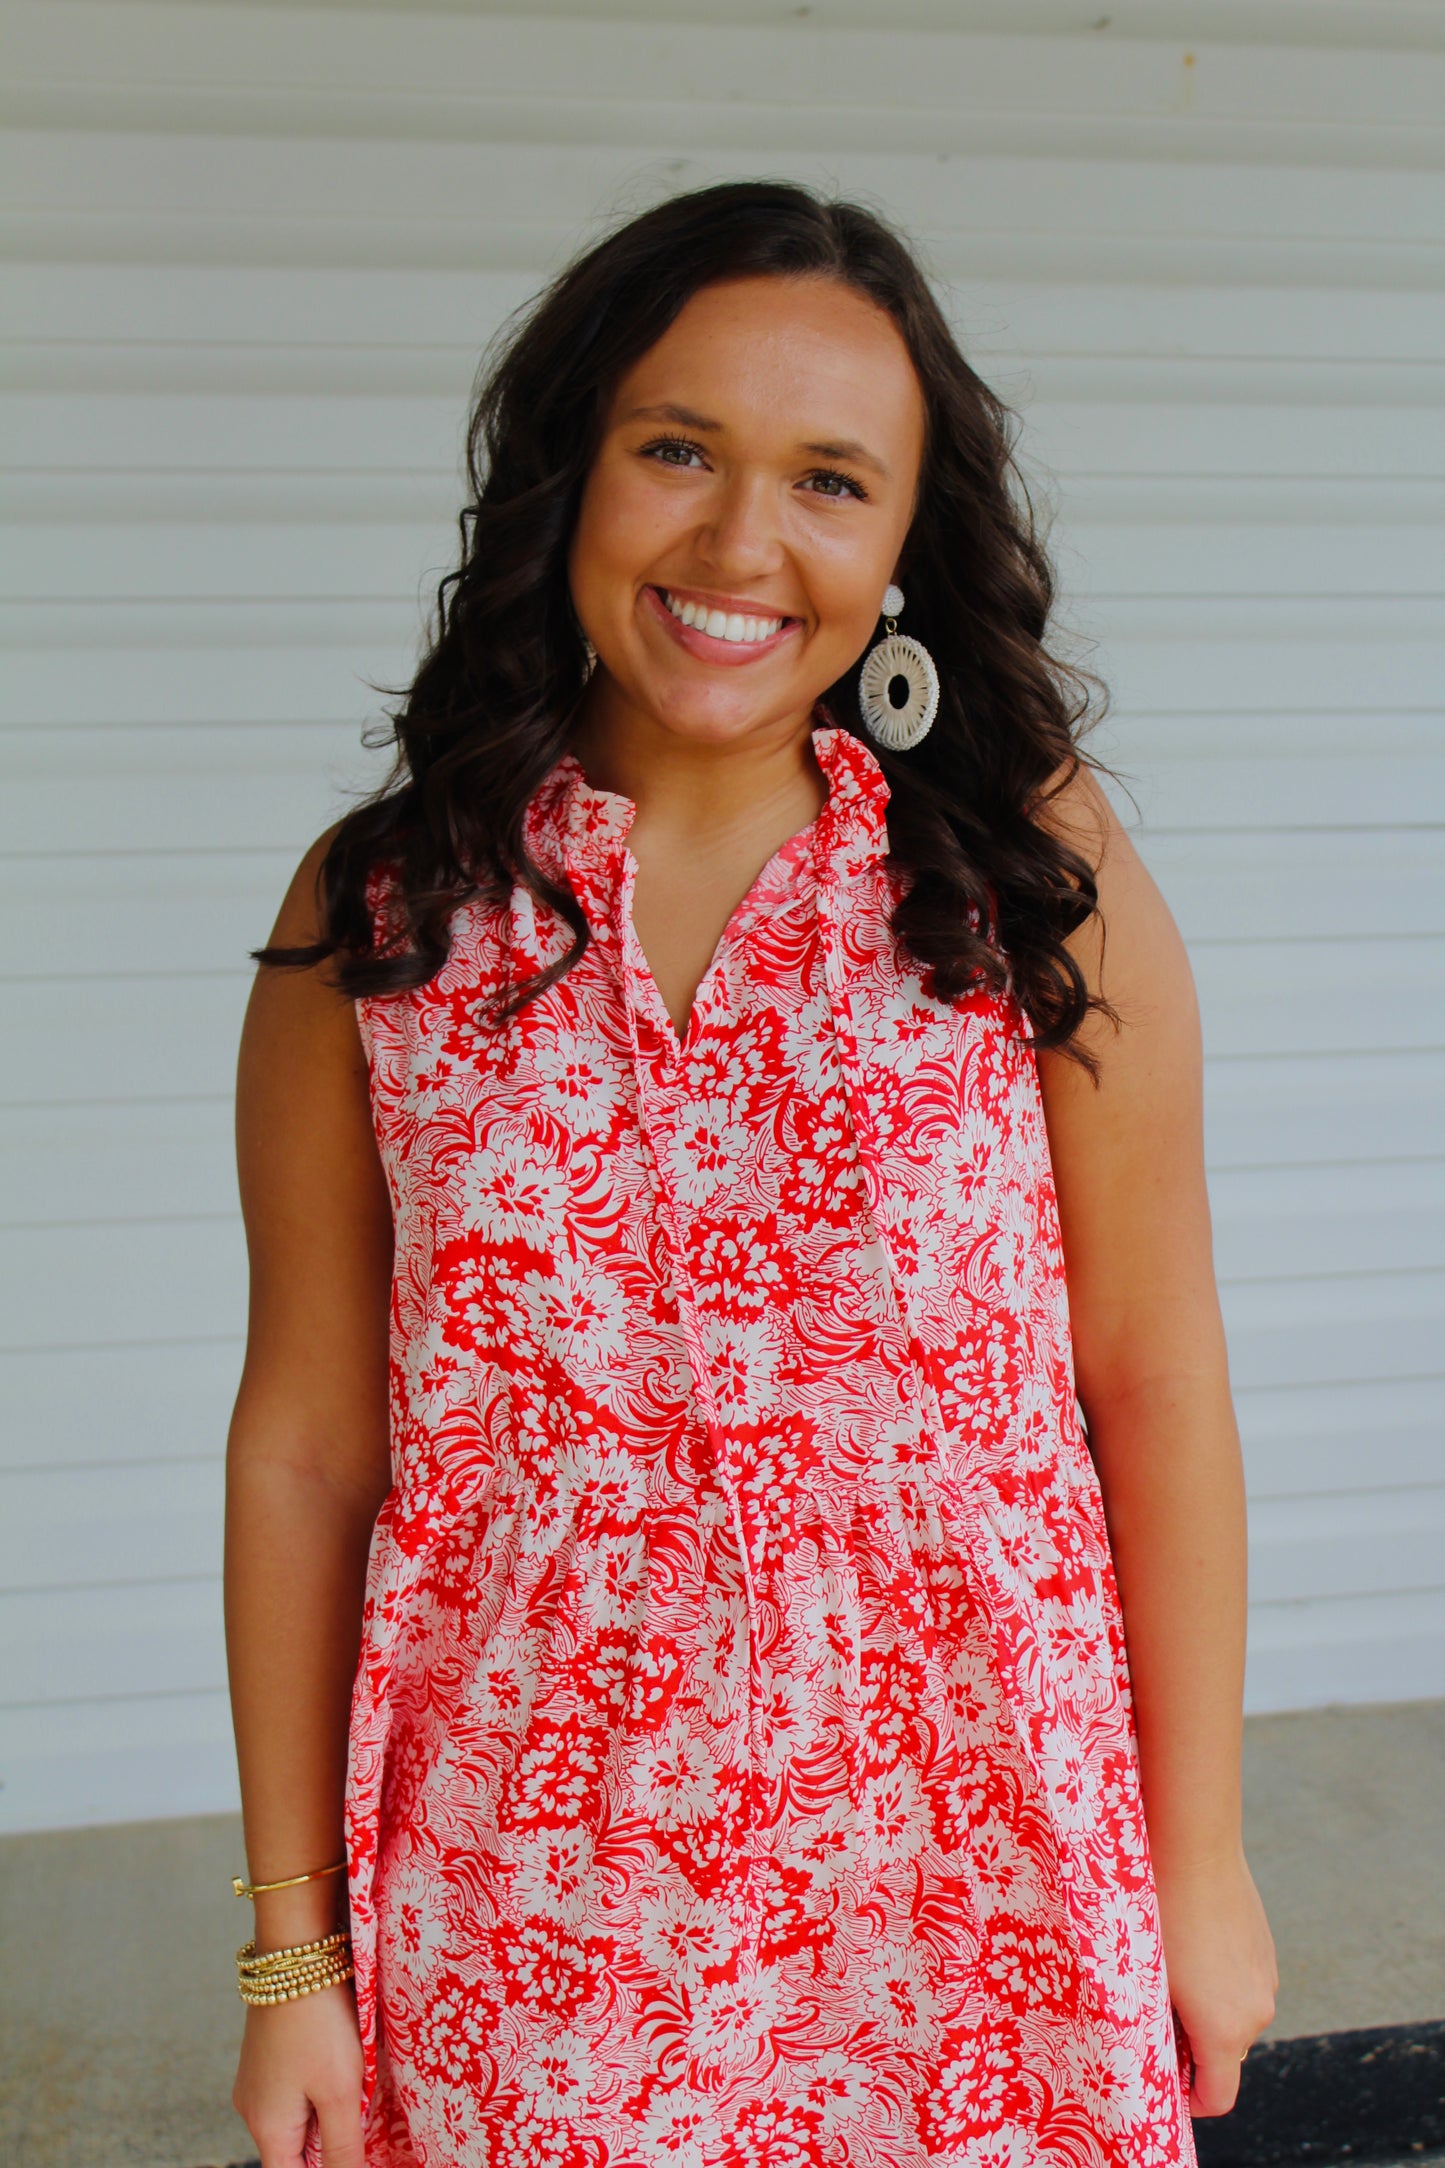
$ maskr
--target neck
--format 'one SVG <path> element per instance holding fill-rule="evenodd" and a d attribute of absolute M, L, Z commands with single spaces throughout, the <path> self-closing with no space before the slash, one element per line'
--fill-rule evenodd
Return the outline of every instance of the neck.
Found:
<path fill-rule="evenodd" d="M 796 825 L 806 825 L 827 798 L 827 785 L 813 753 L 811 733 L 817 718 L 812 711 L 775 720 L 721 740 L 685 736 L 664 726 L 624 701 L 599 670 L 568 743 L 591 786 L 627 797 L 637 807 L 635 830 L 714 843 L 733 830 L 750 828 L 772 815 L 802 814 Z"/>

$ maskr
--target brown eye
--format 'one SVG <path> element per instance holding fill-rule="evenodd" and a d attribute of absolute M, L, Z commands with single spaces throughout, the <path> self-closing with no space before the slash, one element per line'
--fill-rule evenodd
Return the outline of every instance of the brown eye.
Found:
<path fill-rule="evenodd" d="M 702 448 L 689 440 L 678 438 L 662 438 L 642 447 L 642 456 L 656 459 L 660 463 L 682 467 L 703 459 Z"/>
<path fill-rule="evenodd" d="M 859 501 L 866 501 L 866 494 L 858 483 L 848 476 L 833 470 L 818 470 L 807 478 L 815 493 L 834 499 L 850 496 Z"/>

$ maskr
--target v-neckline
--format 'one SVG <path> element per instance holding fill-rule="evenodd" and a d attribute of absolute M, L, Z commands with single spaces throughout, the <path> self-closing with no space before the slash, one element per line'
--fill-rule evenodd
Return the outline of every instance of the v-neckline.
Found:
<path fill-rule="evenodd" d="M 659 1025 L 665 1024 L 669 1039 L 679 1058 L 687 1054 L 700 1033 L 701 1021 L 709 1011 L 729 954 L 777 890 L 790 901 L 795 879 L 783 880 L 784 873 L 793 873 L 798 861 L 807 859 L 828 802 L 826 798 L 810 821 L 776 848 L 728 916 L 707 965 L 694 991 L 685 1026 L 680 1029 L 668 1008 L 635 926 L 632 906 L 638 869 L 634 854 L 623 845 L 625 876 L 620 901 L 624 938 L 634 972 Z"/>

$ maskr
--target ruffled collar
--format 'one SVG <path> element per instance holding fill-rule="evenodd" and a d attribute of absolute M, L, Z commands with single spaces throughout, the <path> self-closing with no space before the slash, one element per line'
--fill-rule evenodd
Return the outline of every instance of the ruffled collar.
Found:
<path fill-rule="evenodd" d="M 561 755 L 534 795 L 527 814 L 527 843 L 537 861 L 572 890 L 595 932 L 611 931 L 632 859 L 625 842 L 636 813 L 635 800 L 591 784 L 574 753 Z M 828 797 L 813 822 L 777 854 L 778 866 L 808 863 L 818 881 L 847 880 L 889 852 L 886 810 L 891 790 L 875 755 L 862 739 L 839 726 L 820 722 L 811 729 L 813 751 L 828 785 Z"/>

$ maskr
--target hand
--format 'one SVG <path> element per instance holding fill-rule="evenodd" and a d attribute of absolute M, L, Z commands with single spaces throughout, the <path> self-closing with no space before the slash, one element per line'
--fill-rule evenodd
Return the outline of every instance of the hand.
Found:
<path fill-rule="evenodd" d="M 260 2149 L 261 2168 L 303 2168 L 307 2139 L 314 2120 L 323 2168 L 363 2168 L 363 2059 L 353 1993 L 348 1986 L 335 1986 L 284 2004 L 248 2009 L 233 2103 Z"/>
<path fill-rule="evenodd" d="M 1195 2117 L 1227 2115 L 1236 2103 L 1242 2061 L 1249 2047 L 1273 2019 L 1278 1980 L 1273 1942 L 1259 1895 L 1241 1852 L 1222 1865 L 1157 1875 L 1166 1965 L 1172 2001 L 1189 2044 L 1194 2069 L 1188 2107 Z"/>

